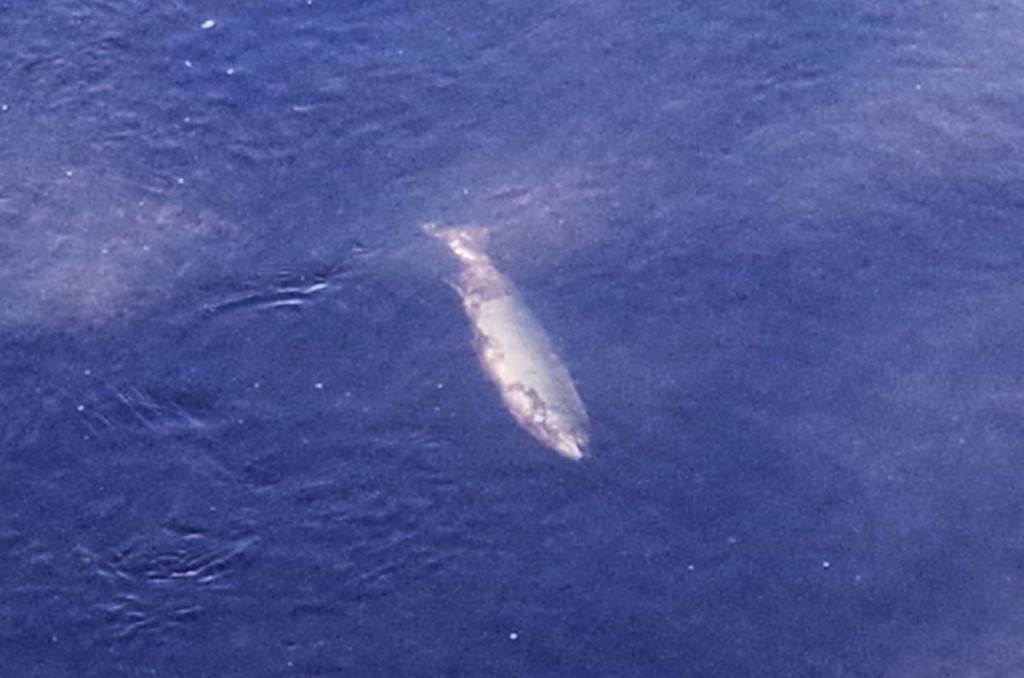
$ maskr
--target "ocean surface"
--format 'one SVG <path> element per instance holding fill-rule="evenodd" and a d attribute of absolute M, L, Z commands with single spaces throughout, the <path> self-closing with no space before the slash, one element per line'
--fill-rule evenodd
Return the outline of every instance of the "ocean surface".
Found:
<path fill-rule="evenodd" d="M 375 676 L 991 678 L 1024 674 L 1024 26 L 1024 2 L 617 0 L 262 0 L 4 0 L 0 15 L 0 675 L 22 678 Z M 573 376 L 592 419 L 590 455 L 578 464 L 556 455 L 516 425 L 474 357 L 471 328 L 449 281 L 456 262 L 420 225 L 427 221 L 491 226 L 490 254 L 544 325 Z"/>

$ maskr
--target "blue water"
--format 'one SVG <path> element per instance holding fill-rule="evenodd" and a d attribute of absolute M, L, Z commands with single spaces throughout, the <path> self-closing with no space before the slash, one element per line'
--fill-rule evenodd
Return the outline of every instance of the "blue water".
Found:
<path fill-rule="evenodd" d="M 1024 145 L 1024 7 L 973 3 L 668 2 L 664 0 L 399 2 L 50 0 L 0 3 L 0 674 L 25 677 L 260 676 L 1007 676 L 1023 663 L 1024 534 L 1020 453 L 1024 421 L 1024 229 L 1020 150 Z M 549 330 L 586 401 L 593 424 L 591 456 L 578 464 L 560 458 L 516 426 L 477 364 L 459 301 L 445 283 L 455 264 L 419 227 L 425 221 L 492 225 L 492 255 Z"/>

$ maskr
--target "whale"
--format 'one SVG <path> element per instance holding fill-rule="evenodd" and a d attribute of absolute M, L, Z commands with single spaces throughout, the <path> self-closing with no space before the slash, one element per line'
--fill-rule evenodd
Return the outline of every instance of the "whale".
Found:
<path fill-rule="evenodd" d="M 579 460 L 587 453 L 589 421 L 585 407 L 571 376 L 542 325 L 526 305 L 511 280 L 497 269 L 486 251 L 489 229 L 478 225 L 447 226 L 429 222 L 422 225 L 423 231 L 444 243 L 459 262 L 459 273 L 450 283 L 461 299 L 463 307 L 473 329 L 473 344 L 481 367 L 497 389 L 505 406 L 516 422 L 539 442 L 568 459 Z"/>

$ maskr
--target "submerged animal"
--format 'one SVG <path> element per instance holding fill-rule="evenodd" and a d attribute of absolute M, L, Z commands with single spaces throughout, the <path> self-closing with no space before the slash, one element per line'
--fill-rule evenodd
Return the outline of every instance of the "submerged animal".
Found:
<path fill-rule="evenodd" d="M 497 269 L 485 251 L 487 230 L 479 226 L 442 227 L 432 223 L 423 224 L 423 230 L 445 243 L 461 263 L 461 271 L 453 286 L 459 295 L 474 329 L 476 352 L 482 367 L 498 389 L 507 408 L 519 425 L 545 445 L 570 459 L 578 460 L 583 456 L 588 442 L 588 416 L 568 371 L 555 351 L 552 342 L 539 322 L 524 304 L 511 281 Z"/>

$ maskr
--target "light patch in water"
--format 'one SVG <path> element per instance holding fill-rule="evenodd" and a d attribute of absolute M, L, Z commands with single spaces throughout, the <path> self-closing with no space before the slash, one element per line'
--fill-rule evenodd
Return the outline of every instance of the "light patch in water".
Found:
<path fill-rule="evenodd" d="M 51 180 L 24 181 L 0 194 L 0 254 L 6 263 L 0 272 L 0 327 L 23 326 L 54 326 L 70 324 L 99 324 L 127 315 L 166 296 L 203 259 L 201 246 L 237 230 L 208 211 L 185 209 L 168 198 L 144 196 L 138 190 L 93 173 L 88 167 L 53 171 Z"/>

